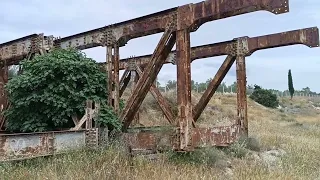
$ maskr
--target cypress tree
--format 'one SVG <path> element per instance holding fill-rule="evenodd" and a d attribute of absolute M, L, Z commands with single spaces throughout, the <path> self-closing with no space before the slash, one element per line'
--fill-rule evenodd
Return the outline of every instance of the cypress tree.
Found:
<path fill-rule="evenodd" d="M 294 93 L 293 81 L 292 78 L 291 69 L 289 69 L 288 76 L 288 87 L 290 94 L 292 100 Z"/>

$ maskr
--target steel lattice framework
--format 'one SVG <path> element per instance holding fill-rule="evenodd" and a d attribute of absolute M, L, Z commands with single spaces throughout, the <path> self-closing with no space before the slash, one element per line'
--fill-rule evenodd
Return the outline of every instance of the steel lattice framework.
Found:
<path fill-rule="evenodd" d="M 190 47 L 190 33 L 194 32 L 203 24 L 208 22 L 262 10 L 271 12 L 276 15 L 289 12 L 289 0 L 207 0 L 193 4 L 188 4 L 152 14 L 134 19 L 114 24 L 89 31 L 62 38 L 56 38 L 39 34 L 35 34 L 20 38 L 0 45 L 0 81 L 2 85 L 0 89 L 2 93 L 0 99 L 1 111 L 7 108 L 7 98 L 3 86 L 8 80 L 8 66 L 18 64 L 24 58 L 32 59 L 35 54 L 49 53 L 53 48 L 76 48 L 80 50 L 101 46 L 106 47 L 106 62 L 99 64 L 106 69 L 108 74 L 108 93 L 110 93 L 108 104 L 114 108 L 123 123 L 123 137 L 132 149 L 141 149 L 162 150 L 164 146 L 179 151 L 192 151 L 195 147 L 216 146 L 227 146 L 235 141 L 242 135 L 248 136 L 247 98 L 246 93 L 246 65 L 245 57 L 249 56 L 256 51 L 271 48 L 300 44 L 310 47 L 319 47 L 319 35 L 318 28 L 314 27 L 255 37 L 239 37 L 228 41 L 194 47 Z M 237 118 L 232 126 L 197 128 L 197 120 L 231 67 L 236 62 L 237 88 Z M 200 100 L 194 107 L 191 103 L 191 70 L 190 65 L 195 59 L 227 55 L 227 57 L 210 83 Z M 134 131 L 129 128 L 131 123 L 136 117 L 138 110 L 149 90 L 156 99 L 171 126 L 165 130 L 161 128 L 157 131 L 153 131 L 143 128 Z M 166 100 L 153 83 L 162 67 L 165 63 L 171 63 L 177 66 L 177 101 L 178 113 L 176 119 Z M 138 57 L 123 59 L 119 58 L 119 48 L 126 45 L 129 40 L 158 33 L 164 33 L 152 54 Z M 135 87 L 123 110 L 119 110 L 119 101 L 131 78 L 135 78 Z M 119 78 L 119 70 L 125 70 L 123 77 Z M 0 121 L 1 129 L 5 120 L 2 116 Z M 176 45 L 176 50 L 172 51 L 173 45 Z"/>

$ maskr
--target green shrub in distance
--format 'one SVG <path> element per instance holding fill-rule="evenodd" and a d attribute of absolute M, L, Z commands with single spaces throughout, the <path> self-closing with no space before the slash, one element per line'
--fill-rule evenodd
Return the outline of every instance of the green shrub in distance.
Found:
<path fill-rule="evenodd" d="M 256 86 L 255 84 L 253 93 L 249 96 L 251 99 L 264 106 L 272 108 L 275 108 L 279 106 L 279 102 L 277 96 L 270 91 L 266 89 L 264 89 L 257 85 Z"/>

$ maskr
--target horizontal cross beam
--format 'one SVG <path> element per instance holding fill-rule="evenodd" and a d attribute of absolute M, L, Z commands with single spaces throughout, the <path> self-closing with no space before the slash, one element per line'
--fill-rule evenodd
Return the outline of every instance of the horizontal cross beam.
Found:
<path fill-rule="evenodd" d="M 207 22 L 225 18 L 243 14 L 263 10 L 278 14 L 289 12 L 289 0 L 249 0 L 226 1 L 216 0 L 208 0 L 193 4 L 193 3 L 169 9 L 145 16 L 96 29 L 56 40 L 55 43 L 60 44 L 60 48 L 74 47 L 80 49 L 84 49 L 101 46 L 104 41 L 106 31 L 111 31 L 113 36 L 115 37 L 115 41 L 122 41 L 126 42 L 130 39 L 146 36 L 157 33 L 164 32 L 166 27 L 170 22 L 172 17 L 176 15 L 178 11 L 184 11 L 185 20 L 186 20 L 182 26 L 177 28 L 186 28 L 184 26 L 195 26 L 194 30 L 201 25 Z"/>
<path fill-rule="evenodd" d="M 4 43 L 0 45 L 0 61 L 6 61 L 7 65 L 17 64 L 30 53 L 31 53 L 33 48 L 37 49 L 52 49 L 53 47 L 60 48 L 74 48 L 82 50 L 100 46 L 110 45 L 118 42 L 120 46 L 124 46 L 130 39 L 132 39 L 164 32 L 167 26 L 177 15 L 179 11 L 183 14 L 185 21 L 176 28 L 179 29 L 191 28 L 192 32 L 197 30 L 201 25 L 207 22 L 225 18 L 258 11 L 262 10 L 271 12 L 275 14 L 285 13 L 289 11 L 289 0 L 239 0 L 233 1 L 211 0 L 208 0 L 193 4 L 193 3 L 169 9 L 130 20 L 95 29 L 66 37 L 54 39 L 53 36 L 44 36 L 35 34 Z"/>
<path fill-rule="evenodd" d="M 254 37 L 248 38 L 249 50 L 252 53 L 258 50 L 267 49 L 285 46 L 292 45 L 300 44 L 305 45 L 309 47 L 319 47 L 319 31 L 317 27 L 306 28 L 273 34 Z M 236 42 L 237 37 L 236 39 L 228 41 L 211 44 L 193 47 L 191 49 L 191 60 L 195 60 L 204 58 L 213 57 L 224 55 L 228 55 L 228 49 L 227 47 Z M 147 64 L 150 60 L 151 55 L 145 55 L 143 56 L 139 56 L 131 58 L 121 59 L 120 62 L 119 69 L 123 70 L 129 67 L 129 64 L 135 62 L 138 66 L 143 67 Z M 175 63 L 176 52 L 172 51 L 169 55 L 165 62 L 166 64 L 171 63 Z M 104 65 L 106 63 L 99 63 L 100 65 Z"/>

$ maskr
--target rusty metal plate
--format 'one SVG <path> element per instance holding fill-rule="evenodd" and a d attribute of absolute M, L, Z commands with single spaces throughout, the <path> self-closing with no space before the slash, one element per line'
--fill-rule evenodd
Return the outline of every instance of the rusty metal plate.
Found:
<path fill-rule="evenodd" d="M 37 157 L 63 153 L 71 150 L 75 150 L 83 148 L 87 145 L 88 138 L 90 138 L 95 134 L 90 134 L 91 137 L 86 132 L 91 130 L 80 130 L 78 131 L 62 131 L 54 132 L 32 133 L 6 134 L 0 134 L 0 161 L 5 161 L 27 159 Z M 97 131 L 95 128 L 93 132 Z M 92 137 L 97 139 L 98 137 Z"/>
<path fill-rule="evenodd" d="M 231 126 L 225 126 L 209 128 L 194 128 L 192 131 L 192 146 L 195 147 L 203 147 L 222 146 L 229 146 L 230 144 L 235 142 L 239 136 L 240 129 L 238 125 L 233 125 Z"/>
<path fill-rule="evenodd" d="M 58 133 L 54 133 L 54 142 L 53 146 L 56 153 L 59 153 L 65 151 L 72 150 L 76 150 L 85 147 L 86 143 L 86 134 L 82 131 L 78 132 L 77 131 L 73 132 L 67 132 L 69 133 L 64 132 Z"/>
<path fill-rule="evenodd" d="M 122 139 L 131 149 L 136 150 L 150 150 L 155 151 L 160 150 L 170 150 L 172 149 L 172 145 L 174 141 L 175 129 L 175 127 L 169 127 L 161 127 L 139 128 L 130 128 L 127 133 L 123 133 L 122 135 Z"/>
<path fill-rule="evenodd" d="M 176 142 L 177 132 L 174 127 L 162 127 L 165 129 L 161 129 L 161 127 L 158 127 L 158 130 L 151 130 L 145 131 L 141 128 L 143 130 L 138 131 L 134 131 L 126 133 L 123 133 L 122 138 L 127 145 L 133 149 L 144 150 L 160 151 L 167 150 L 175 150 Z M 206 128 L 192 128 L 191 135 L 191 146 L 198 148 L 204 147 L 223 146 L 227 146 L 235 142 L 239 137 L 240 128 L 236 124 L 231 126 L 226 126 Z"/>

